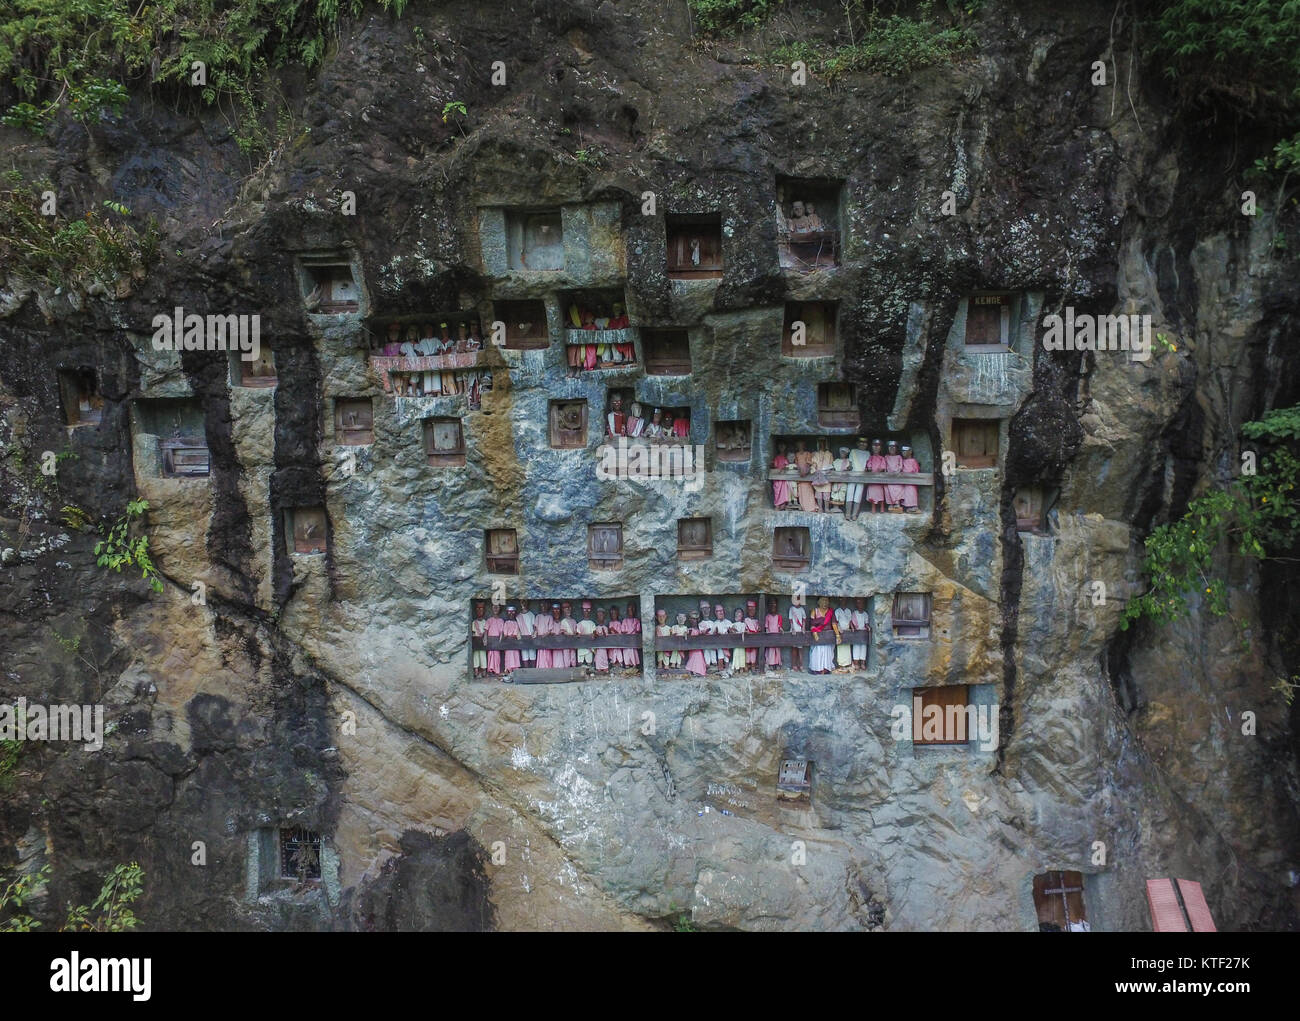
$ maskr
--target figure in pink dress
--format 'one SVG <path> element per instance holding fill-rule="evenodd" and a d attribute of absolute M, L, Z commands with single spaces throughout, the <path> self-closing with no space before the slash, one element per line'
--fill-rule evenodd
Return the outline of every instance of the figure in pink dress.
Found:
<path fill-rule="evenodd" d="M 618 635 L 624 633 L 617 605 L 611 603 L 607 612 L 608 621 L 607 628 L 607 634 Z M 606 651 L 608 662 L 611 667 L 623 665 L 623 650 L 619 648 L 612 648 Z"/>
<path fill-rule="evenodd" d="M 780 634 L 783 626 L 783 619 L 778 610 L 778 605 L 775 599 L 769 599 L 767 603 L 767 611 L 764 621 L 764 628 L 767 633 Z M 765 668 L 770 669 L 779 669 L 782 664 L 782 656 L 780 647 L 768 647 L 765 651 Z"/>
<path fill-rule="evenodd" d="M 903 469 L 903 459 L 899 452 L 897 442 L 890 439 L 885 459 L 887 471 L 891 473 L 901 473 Z M 889 484 L 885 486 L 886 496 L 886 503 L 891 510 L 898 507 L 901 511 L 904 494 L 904 486 L 900 484 Z"/>
<path fill-rule="evenodd" d="M 594 652 L 594 669 L 599 672 L 608 672 L 610 663 L 609 656 L 609 650 L 603 647 L 595 647 Z M 596 608 L 596 624 L 594 632 L 595 638 L 604 637 L 612 633 L 606 619 L 606 611 L 602 608 Z"/>
<path fill-rule="evenodd" d="M 559 624 L 559 634 L 574 636 L 578 634 L 578 622 L 572 615 L 572 604 L 565 601 L 562 605 L 562 614 Z M 562 659 L 558 665 L 572 668 L 577 666 L 577 648 L 568 648 L 563 650 L 558 650 L 556 654 Z"/>
<path fill-rule="evenodd" d="M 908 513 L 919 513 L 918 487 L 914 485 L 905 485 L 901 487 L 903 491 L 902 505 Z M 902 449 L 902 472 L 916 474 L 920 472 L 919 462 L 914 458 L 911 446 L 903 445 Z"/>
<path fill-rule="evenodd" d="M 746 632 L 754 634 L 760 633 L 760 623 L 758 619 L 758 604 L 756 599 L 749 599 L 746 604 L 746 611 L 744 621 Z M 758 662 L 759 647 L 746 647 L 746 660 L 748 668 L 752 673 Z"/>
<path fill-rule="evenodd" d="M 542 614 L 538 615 L 535 626 L 535 634 L 539 638 L 559 633 L 559 620 L 561 607 L 559 603 L 552 603 L 550 615 Z M 539 648 L 537 658 L 537 665 L 539 669 L 563 666 L 563 659 L 559 651 L 547 648 Z"/>
<path fill-rule="evenodd" d="M 686 671 L 702 676 L 706 673 L 706 665 L 703 650 L 699 648 L 693 648 L 689 650 L 685 665 Z M 697 636 L 702 633 L 700 629 L 700 617 L 698 611 L 693 611 L 689 614 L 688 629 L 689 636 Z"/>
<path fill-rule="evenodd" d="M 791 498 L 789 481 L 785 480 L 773 480 L 773 495 L 775 508 L 779 510 L 784 508 Z M 777 444 L 777 452 L 771 467 L 776 470 L 787 470 L 790 463 L 786 455 L 787 446 L 783 442 Z"/>
<path fill-rule="evenodd" d="M 487 621 L 485 633 L 488 638 L 502 638 L 504 621 L 501 615 L 502 609 L 500 603 L 493 603 L 493 614 Z M 500 649 L 493 649 L 487 652 L 487 673 L 499 676 L 502 672 L 502 657 Z"/>
<path fill-rule="evenodd" d="M 640 635 L 642 630 L 640 618 L 635 603 L 629 602 L 623 620 L 623 633 L 629 635 Z M 625 647 L 623 651 L 623 662 L 626 667 L 639 671 L 640 662 L 639 655 L 639 649 L 635 647 Z"/>
<path fill-rule="evenodd" d="M 867 462 L 867 472 L 883 472 L 887 470 L 887 462 L 882 451 L 882 442 L 878 439 L 872 439 L 871 444 L 871 454 Z M 882 512 L 886 497 L 886 486 L 874 483 L 867 486 L 867 499 L 871 507 L 872 512 Z"/>
<path fill-rule="evenodd" d="M 517 618 L 517 608 L 511 604 L 507 609 L 507 617 L 502 626 L 502 638 L 520 638 L 520 630 Z M 508 674 L 521 666 L 520 650 L 515 649 L 507 649 L 504 654 L 504 670 Z"/>

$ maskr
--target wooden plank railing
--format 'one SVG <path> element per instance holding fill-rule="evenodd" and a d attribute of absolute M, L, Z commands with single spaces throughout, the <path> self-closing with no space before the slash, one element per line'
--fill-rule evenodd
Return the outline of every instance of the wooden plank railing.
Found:
<path fill-rule="evenodd" d="M 413 357 L 370 355 L 370 366 L 380 377 L 385 392 L 391 391 L 390 372 L 411 372 L 444 371 L 477 367 L 480 351 L 471 351 L 432 356 Z"/>
<path fill-rule="evenodd" d="M 688 636 L 655 636 L 654 649 L 658 651 L 687 650 L 709 648 L 770 648 L 809 647 L 813 645 L 836 645 L 834 633 L 829 627 L 819 633 L 806 632 L 798 633 L 781 632 L 777 633 L 762 632 L 738 634 L 714 635 L 705 634 Z M 868 630 L 842 630 L 839 644 L 870 644 L 872 631 Z"/>
<path fill-rule="evenodd" d="M 864 484 L 904 484 L 930 486 L 934 485 L 934 475 L 930 473 L 864 473 L 842 472 L 831 469 L 825 471 L 829 483 Z M 811 475 L 805 476 L 787 469 L 769 469 L 767 477 L 770 481 L 806 482 L 811 484 Z"/>

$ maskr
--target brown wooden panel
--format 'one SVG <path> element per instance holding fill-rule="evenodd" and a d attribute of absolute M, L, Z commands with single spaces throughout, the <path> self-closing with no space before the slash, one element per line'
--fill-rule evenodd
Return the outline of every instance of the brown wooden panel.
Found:
<path fill-rule="evenodd" d="M 945 685 L 939 686 L 913 689 L 913 696 L 921 698 L 921 716 L 919 724 L 914 721 L 914 745 L 967 744 L 974 737 L 967 728 L 964 739 L 942 737 L 935 739 L 915 736 L 917 731 L 924 733 L 926 711 L 931 706 L 938 706 L 941 712 L 942 729 L 946 732 L 948 715 L 947 711 L 950 706 L 960 706 L 964 710 L 969 704 L 969 685 Z M 962 726 L 966 726 L 965 719 Z"/>
<path fill-rule="evenodd" d="M 523 638 L 484 637 L 482 647 L 491 650 L 522 650 L 600 648 L 629 648 L 640 649 L 642 634 L 618 634 L 601 636 L 563 635 L 552 634 Z"/>
<path fill-rule="evenodd" d="M 1086 912 L 1083 897 L 1083 875 L 1076 871 L 1051 871 L 1034 877 L 1033 894 L 1039 922 L 1054 925 L 1061 931 L 1068 931 L 1069 924 L 1086 921 Z"/>
<path fill-rule="evenodd" d="M 555 683 L 576 682 L 597 679 L 605 676 L 587 668 L 521 668 L 511 671 L 510 675 L 512 683 Z"/>

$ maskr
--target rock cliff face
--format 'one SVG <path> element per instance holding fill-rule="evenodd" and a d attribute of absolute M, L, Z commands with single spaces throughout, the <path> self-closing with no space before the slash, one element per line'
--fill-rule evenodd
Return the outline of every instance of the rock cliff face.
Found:
<path fill-rule="evenodd" d="M 1290 655 L 1270 642 L 1273 590 L 1253 572 L 1234 577 L 1234 615 L 1255 637 L 1244 653 L 1234 628 L 1198 611 L 1180 627 L 1118 631 L 1146 532 L 1236 465 L 1240 423 L 1300 396 L 1284 361 L 1300 298 L 1291 265 L 1274 257 L 1275 215 L 1241 216 L 1233 139 L 1192 134 L 1163 100 L 1155 74 L 1109 33 L 1110 6 L 1029 4 L 983 16 L 975 53 L 903 80 L 861 75 L 795 85 L 787 68 L 692 44 L 685 7 L 641 4 L 463 4 L 352 23 L 314 81 L 286 84 L 299 120 L 262 166 L 248 168 L 218 118 L 184 119 L 140 96 L 118 122 L 62 129 L 50 144 L 7 138 L 18 166 L 86 199 L 111 196 L 163 225 L 163 259 L 130 296 L 72 301 L 8 270 L 2 298 L 0 394 L 4 515 L 0 701 L 104 703 L 110 731 L 102 751 L 29 743 L 0 818 L 0 864 L 54 867 L 51 907 L 87 894 L 112 862 L 139 859 L 148 877 L 139 915 L 151 928 L 661 928 L 688 914 L 702 928 L 1036 929 L 1033 877 L 1052 870 L 1079 871 L 1094 928 L 1148 928 L 1144 878 L 1198 878 L 1221 928 L 1294 928 L 1298 847 L 1294 716 L 1270 688 Z M 769 596 L 868 596 L 874 631 L 867 670 L 677 679 L 647 664 L 642 676 L 519 686 L 470 676 L 469 617 L 503 583 L 508 598 L 636 601 L 648 636 L 656 608 Z M 909 441 L 934 485 L 921 487 L 921 515 L 775 511 L 766 475 L 779 437 L 828 435 L 834 448 L 862 433 Z M 549 346 L 525 351 L 489 344 L 477 361 L 493 382 L 480 398 L 398 396 L 368 358 L 389 322 L 496 321 L 501 301 L 543 302 Z M 706 471 L 691 482 L 598 479 L 602 417 L 613 388 L 649 407 L 687 408 Z M 225 352 L 154 350 L 151 321 L 178 306 L 198 314 L 259 314 L 277 385 L 246 387 Z M 617 290 L 640 336 L 635 366 L 568 374 L 564 322 L 573 291 Z M 64 504 L 113 517 L 134 494 L 148 499 L 147 527 L 165 591 L 94 566 L 94 537 L 64 526 Z M 834 185 L 840 266 L 793 273 L 778 264 L 777 197 Z M 988 742 L 921 748 L 895 722 L 916 688 L 961 684 L 999 723 Z M 1041 319 L 1068 307 L 1081 314 L 1144 314 L 1175 346 L 1155 344 L 1150 357 L 1043 350 Z M 666 226 L 685 215 L 717 215 L 725 264 L 720 279 L 669 280 Z M 515 269 L 511 226 L 518 211 L 559 210 L 564 269 Z M 206 478 L 164 477 L 157 449 L 176 406 L 196 416 L 212 467 Z M 833 356 L 782 354 L 787 303 L 838 302 Z M 324 255 L 351 267 L 360 293 L 356 312 L 309 310 L 302 260 Z M 63 426 L 56 370 L 93 366 L 105 406 L 100 424 Z M 944 470 L 957 420 L 994 423 L 996 466 Z M 971 295 L 1011 295 L 1000 351 L 967 347 Z M 690 376 L 647 375 L 644 330 L 687 330 Z M 319 882 L 281 880 L 282 830 L 320 834 Z M 423 421 L 461 420 L 464 466 L 428 464 Z M 861 428 L 827 428 L 819 419 L 819 384 L 850 382 Z M 586 401 L 586 446 L 551 448 L 552 401 Z M 814 762 L 811 805 L 777 803 L 777 767 L 788 758 Z M 773 566 L 774 528 L 808 528 L 812 563 L 802 574 Z M 588 525 L 622 524 L 622 566 L 594 571 L 587 561 Z M 335 402 L 371 399 L 373 443 L 340 444 Z M 930 594 L 929 637 L 896 635 L 893 594 Z M 323 554 L 291 553 L 293 513 L 323 507 L 328 527 Z M 484 529 L 518 531 L 519 575 L 486 572 Z M 711 519 L 712 557 L 678 559 L 678 519 Z M 1014 498 L 1031 487 L 1047 498 L 1047 534 L 1018 530 Z M 749 422 L 750 459 L 718 460 L 716 423 Z M 72 449 L 53 480 L 40 484 L 40 452 Z M 1096 59 L 1120 69 L 1121 87 L 1090 84 Z"/>

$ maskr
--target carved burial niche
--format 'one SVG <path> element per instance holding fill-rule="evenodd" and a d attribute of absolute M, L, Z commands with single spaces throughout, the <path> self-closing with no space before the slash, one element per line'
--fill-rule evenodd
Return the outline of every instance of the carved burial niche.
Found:
<path fill-rule="evenodd" d="M 1047 534 L 1048 530 L 1046 514 L 1048 506 L 1045 488 L 1038 486 L 1025 486 L 1016 489 L 1013 499 L 1013 506 L 1016 514 L 1018 531 L 1038 534 Z"/>
<path fill-rule="evenodd" d="M 969 703 L 969 685 L 946 685 L 929 687 L 913 688 L 912 708 L 919 718 L 913 720 L 913 744 L 918 745 L 948 745 L 967 744 L 971 737 L 966 708 Z M 939 711 L 937 718 L 931 707 L 936 707 Z"/>
<path fill-rule="evenodd" d="M 326 253 L 317 255 L 304 255 L 299 258 L 299 281 L 307 312 L 325 315 L 353 313 L 360 310 L 360 291 L 351 260 L 343 253 Z"/>
<path fill-rule="evenodd" d="M 462 466 L 466 464 L 466 451 L 461 419 L 449 417 L 432 417 L 423 420 L 423 436 L 428 465 L 432 467 L 443 467 Z"/>
<path fill-rule="evenodd" d="M 507 265 L 509 269 L 523 271 L 559 271 L 564 269 L 565 262 L 561 211 L 557 208 L 511 211 L 506 212 Z"/>
<path fill-rule="evenodd" d="M 647 375 L 690 375 L 692 368 L 688 330 L 683 329 L 642 329 L 642 341 Z"/>
<path fill-rule="evenodd" d="M 549 330 L 545 304 L 540 300 L 500 300 L 493 303 L 494 320 L 504 324 L 504 347 L 510 349 L 533 349 L 544 348 L 549 345 Z"/>
<path fill-rule="evenodd" d="M 102 419 L 103 400 L 98 391 L 95 373 L 88 369 L 64 369 L 58 371 L 58 382 L 64 422 L 71 427 L 100 423 Z"/>
<path fill-rule="evenodd" d="M 285 510 L 288 552 L 295 554 L 316 554 L 325 553 L 327 548 L 327 519 L 324 507 L 298 507 Z"/>
<path fill-rule="evenodd" d="M 278 380 L 273 352 L 265 344 L 259 346 L 258 357 L 250 361 L 243 358 L 240 352 L 233 352 L 231 357 L 237 364 L 237 375 L 238 385 L 247 388 L 270 388 L 276 386 Z"/>
<path fill-rule="evenodd" d="M 715 451 L 717 460 L 724 462 L 749 462 L 751 458 L 751 423 L 745 419 L 734 421 L 718 421 L 715 427 Z"/>
<path fill-rule="evenodd" d="M 777 783 L 777 801 L 785 805 L 792 806 L 802 805 L 806 806 L 810 804 L 813 772 L 813 762 L 805 759 L 788 759 L 780 761 Z"/>
<path fill-rule="evenodd" d="M 703 215 L 670 215 L 666 217 L 667 273 L 670 279 L 682 280 L 720 278 L 723 274 L 723 259 L 721 218 L 719 214 Z"/>
<path fill-rule="evenodd" d="M 965 335 L 965 345 L 969 348 L 980 348 L 998 350 L 1004 350 L 1010 345 L 1010 328 L 1012 305 L 1012 295 L 1007 293 L 973 295 L 968 299 Z"/>
<path fill-rule="evenodd" d="M 210 474 L 210 459 L 206 439 L 204 414 L 199 398 L 140 399 L 133 410 L 136 427 L 141 434 L 157 437 L 159 471 L 165 477 L 204 477 Z"/>
<path fill-rule="evenodd" d="M 623 547 L 622 526 L 617 523 L 592 524 L 588 528 L 588 552 L 589 566 L 594 570 L 605 570 L 618 568 L 622 565 Z"/>
<path fill-rule="evenodd" d="M 1082 924 L 1088 922 L 1084 900 L 1084 881 L 1082 873 L 1075 871 L 1050 871 L 1034 877 L 1032 891 L 1040 932 L 1054 932 L 1085 931 Z"/>
<path fill-rule="evenodd" d="M 776 227 L 779 265 L 784 270 L 803 271 L 839 266 L 841 254 L 841 204 L 842 182 L 825 179 L 804 179 L 777 177 L 777 220 Z"/>
<path fill-rule="evenodd" d="M 952 423 L 952 446 L 958 466 L 969 468 L 981 468 L 994 467 L 997 462 L 999 443 L 1000 421 L 996 419 L 965 419 L 953 418 Z"/>
<path fill-rule="evenodd" d="M 321 859 L 322 840 L 319 834 L 304 828 L 297 827 L 280 829 L 280 878 L 297 880 L 301 882 L 312 880 L 320 880 L 322 876 Z"/>
<path fill-rule="evenodd" d="M 518 574 L 519 549 L 516 529 L 509 528 L 486 529 L 485 536 L 485 552 L 486 566 L 489 573 L 506 574 Z"/>
<path fill-rule="evenodd" d="M 782 354 L 791 357 L 829 357 L 835 354 L 837 305 L 833 302 L 787 302 L 785 308 L 785 316 L 782 345 Z"/>
<path fill-rule="evenodd" d="M 340 399 L 335 400 L 335 443 L 343 445 L 368 445 L 374 443 L 373 420 L 373 407 L 371 398 Z"/>
<path fill-rule="evenodd" d="M 809 528 L 800 526 L 782 526 L 774 529 L 773 548 L 773 567 L 778 570 L 790 572 L 802 572 L 809 570 L 811 559 L 811 544 Z"/>
<path fill-rule="evenodd" d="M 856 388 L 853 384 L 841 382 L 826 382 L 818 385 L 818 421 L 822 427 L 841 429 L 858 429 L 860 424 L 860 416 L 857 404 Z"/>
<path fill-rule="evenodd" d="M 587 402 L 583 400 L 551 400 L 549 407 L 549 428 L 550 446 L 554 449 L 572 449 L 585 448 L 587 444 Z"/>
<path fill-rule="evenodd" d="M 708 559 L 713 556 L 712 525 L 710 517 L 678 519 L 678 559 L 685 561 Z"/>
<path fill-rule="evenodd" d="M 929 638 L 931 625 L 931 596 L 927 593 L 895 593 L 893 601 L 891 619 L 894 637 Z"/>

